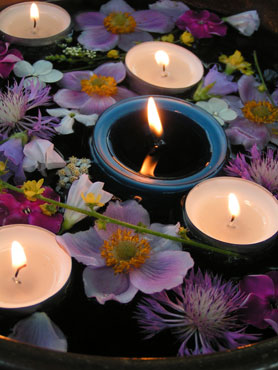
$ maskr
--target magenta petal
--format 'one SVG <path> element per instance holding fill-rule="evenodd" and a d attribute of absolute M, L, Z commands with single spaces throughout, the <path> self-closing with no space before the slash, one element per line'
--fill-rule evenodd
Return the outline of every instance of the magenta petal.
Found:
<path fill-rule="evenodd" d="M 28 216 L 24 214 L 21 212 L 13 212 L 8 215 L 10 216 L 7 216 L 3 224 L 3 225 L 16 224 L 28 224 Z"/>
<path fill-rule="evenodd" d="M 248 294 L 252 293 L 261 298 L 262 299 L 266 299 L 266 297 L 275 295 L 274 294 L 274 285 L 272 280 L 270 276 L 264 275 L 248 275 L 250 276 L 245 276 L 241 282 L 240 283 L 240 290 Z"/>
<path fill-rule="evenodd" d="M 118 101 L 128 98 L 136 96 L 138 94 L 136 94 L 130 90 L 129 90 L 126 88 L 122 87 L 118 87 L 117 92 L 116 96 L 115 94 L 114 97 L 116 101 Z"/>
<path fill-rule="evenodd" d="M 57 236 L 56 238 L 59 244 L 66 248 L 70 255 L 78 261 L 86 265 L 92 265 L 103 266 L 104 262 L 103 258 L 99 255 L 99 250 L 103 243 L 103 239 L 99 237 L 94 228 L 90 228 L 89 230 L 85 231 L 78 232 L 74 234 L 70 233 L 66 233 L 61 236 Z"/>
<path fill-rule="evenodd" d="M 28 220 L 28 224 L 39 226 L 48 230 L 56 234 L 59 232 L 63 219 L 63 215 L 58 213 L 52 216 L 48 216 L 38 212 L 33 212 L 29 215 Z"/>
<path fill-rule="evenodd" d="M 153 37 L 147 32 L 142 31 L 139 31 L 131 33 L 127 34 L 123 34 L 119 36 L 119 40 L 118 45 L 119 48 L 125 51 L 127 51 L 132 47 L 139 43 L 143 42 L 152 41 L 153 39 Z"/>
<path fill-rule="evenodd" d="M 119 38 L 117 34 L 114 34 L 107 31 L 104 27 L 100 26 L 96 27 L 83 31 L 81 34 L 78 38 L 78 41 L 89 50 L 102 51 L 108 51 L 116 46 L 118 42 Z"/>
<path fill-rule="evenodd" d="M 13 69 L 13 67 L 14 65 L 10 63 L 0 63 L 0 77 L 5 78 L 7 78 Z"/>
<path fill-rule="evenodd" d="M 124 0 L 111 0 L 109 1 L 100 7 L 100 11 L 106 15 L 108 15 L 113 12 L 126 12 L 131 13 L 135 10 L 127 4 Z"/>
<path fill-rule="evenodd" d="M 188 270 L 195 264 L 189 253 L 180 251 L 165 251 L 163 252 L 159 252 L 153 255 L 139 268 L 130 272 L 130 279 L 133 285 L 143 292 L 149 294 L 162 291 L 164 289 L 171 289 L 182 283 L 183 280 Z"/>
<path fill-rule="evenodd" d="M 258 296 L 251 293 L 248 297 L 243 309 L 242 310 L 242 316 L 246 322 L 258 328 L 263 329 L 267 327 L 268 325 L 264 320 L 265 317 L 269 317 L 270 311 L 264 299 L 263 299 Z"/>
<path fill-rule="evenodd" d="M 90 78 L 93 74 L 93 72 L 89 71 L 77 71 L 75 72 L 71 72 L 65 73 L 62 79 L 59 83 L 60 86 L 66 89 L 74 90 L 77 91 L 81 91 L 81 80 L 86 79 L 90 79 Z"/>
<path fill-rule="evenodd" d="M 93 72 L 98 75 L 100 75 L 108 77 L 110 76 L 114 78 L 116 81 L 118 83 L 124 80 L 126 76 L 126 70 L 124 65 L 122 62 L 119 62 L 115 63 L 105 63 L 96 68 Z"/>
<path fill-rule="evenodd" d="M 272 271 L 265 274 L 268 276 L 272 279 L 274 286 L 274 293 L 277 298 L 278 296 L 278 271 Z"/>
<path fill-rule="evenodd" d="M 171 31 L 174 27 L 174 23 L 170 20 L 168 16 L 164 15 L 164 14 L 154 10 L 143 10 L 141 11 L 136 11 L 136 12 L 132 14 L 136 22 L 136 30 L 139 30 L 160 33 L 166 33 Z"/>
<path fill-rule="evenodd" d="M 85 12 L 87 13 L 82 13 L 76 16 L 76 18 L 75 18 L 78 28 L 83 30 L 89 28 L 97 26 L 102 26 L 104 27 L 103 23 L 105 16 L 102 14 L 98 12 Z"/>
<path fill-rule="evenodd" d="M 65 89 L 61 89 L 53 96 L 53 100 L 60 106 L 65 108 L 69 108 L 78 109 L 82 106 L 87 103 L 87 101 L 91 99 L 85 92 L 82 92 Z"/>
<path fill-rule="evenodd" d="M 96 268 L 92 267 L 86 267 L 83 273 L 83 277 L 85 292 L 88 297 L 95 297 L 100 303 L 104 303 L 108 299 L 113 299 L 113 297 L 121 294 L 128 290 L 129 286 L 129 279 L 127 274 L 115 274 L 113 269 L 105 266 Z"/>
<path fill-rule="evenodd" d="M 96 94 L 92 95 L 94 96 L 89 96 L 86 94 L 87 95 L 87 99 L 83 105 L 78 107 L 81 114 L 88 115 L 96 113 L 96 114 L 100 114 L 109 107 L 115 103 L 115 99 L 111 96 L 100 96 Z"/>

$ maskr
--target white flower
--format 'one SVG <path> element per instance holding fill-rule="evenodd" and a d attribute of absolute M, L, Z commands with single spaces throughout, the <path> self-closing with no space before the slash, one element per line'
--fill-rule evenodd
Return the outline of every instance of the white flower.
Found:
<path fill-rule="evenodd" d="M 260 20 L 258 14 L 256 10 L 251 10 L 228 17 L 223 18 L 224 22 L 225 21 L 235 28 L 241 33 L 246 36 L 250 36 L 252 35 L 254 31 L 258 30 L 260 24 Z"/>
<path fill-rule="evenodd" d="M 60 126 L 55 127 L 55 130 L 59 133 L 65 135 L 70 134 L 74 132 L 72 128 L 75 121 L 75 120 L 82 123 L 87 127 L 96 125 L 95 124 L 97 119 L 98 119 L 98 115 L 97 114 L 85 115 L 79 113 L 78 111 L 74 110 L 70 110 L 62 108 L 58 108 L 54 109 L 47 109 L 47 113 L 52 116 L 57 117 L 63 117 L 59 125 Z"/>
<path fill-rule="evenodd" d="M 10 338 L 26 343 L 49 349 L 66 352 L 67 350 L 67 341 L 64 335 L 60 329 L 49 318 L 45 313 L 41 312 L 37 312 L 26 318 L 21 320 L 13 327 L 12 332 L 9 336 Z"/>
<path fill-rule="evenodd" d="M 42 139 L 36 138 L 24 146 L 23 152 L 25 156 L 23 163 L 23 167 L 24 171 L 28 172 L 32 172 L 37 169 L 45 175 L 45 169 L 52 169 L 65 167 L 66 163 L 63 159 L 54 149 L 54 145 L 50 141 Z"/>
<path fill-rule="evenodd" d="M 100 194 L 99 204 L 100 203 L 104 204 L 111 200 L 113 194 L 102 190 L 104 183 L 102 182 L 98 182 L 92 183 L 89 179 L 88 174 L 82 174 L 78 180 L 74 181 L 70 188 L 67 199 L 66 204 L 86 210 L 91 210 L 84 202 L 80 194 L 83 193 L 85 197 L 89 193 L 93 193 L 97 198 Z M 70 229 L 73 225 L 86 217 L 86 215 L 81 213 L 66 209 L 64 215 L 63 229 L 65 230 Z M 95 207 L 96 210 L 99 207 Z"/>
<path fill-rule="evenodd" d="M 229 108 L 228 104 L 223 100 L 218 98 L 213 97 L 206 102 L 202 101 L 196 103 L 196 105 L 202 108 L 208 112 L 222 125 L 224 125 L 225 121 L 229 121 L 233 120 L 237 117 L 237 113 L 233 110 Z"/>
<path fill-rule="evenodd" d="M 53 83 L 58 81 L 62 79 L 63 73 L 53 68 L 53 64 L 51 62 L 43 60 L 39 60 L 32 65 L 28 62 L 24 60 L 17 62 L 14 66 L 13 70 L 16 76 L 21 78 L 23 77 L 25 78 L 24 82 L 24 86 L 28 86 L 31 81 L 38 82 L 43 86 L 45 86 L 45 83 Z"/>

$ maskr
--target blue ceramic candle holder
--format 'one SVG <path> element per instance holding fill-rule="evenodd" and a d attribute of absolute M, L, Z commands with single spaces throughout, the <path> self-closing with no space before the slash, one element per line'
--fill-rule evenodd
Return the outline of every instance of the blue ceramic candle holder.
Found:
<path fill-rule="evenodd" d="M 152 141 L 148 125 L 147 112 L 147 104 L 149 96 L 140 96 L 124 100 L 112 106 L 101 115 L 96 124 L 93 135 L 89 142 L 93 159 L 102 172 L 117 185 L 133 193 L 140 195 L 148 195 L 153 197 L 162 195 L 167 196 L 179 195 L 186 192 L 202 180 L 217 175 L 225 162 L 227 150 L 227 141 L 224 131 L 219 123 L 208 113 L 195 105 L 174 97 L 154 95 L 155 100 L 164 131 L 165 148 L 161 151 L 156 169 L 153 176 L 144 175 L 140 173 L 140 168 L 152 145 Z"/>

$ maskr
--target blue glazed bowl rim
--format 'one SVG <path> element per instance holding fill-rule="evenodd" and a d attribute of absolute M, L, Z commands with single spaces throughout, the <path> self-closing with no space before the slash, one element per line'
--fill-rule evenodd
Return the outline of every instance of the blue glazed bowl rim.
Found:
<path fill-rule="evenodd" d="M 138 190 L 172 193 L 188 190 L 202 180 L 215 176 L 222 168 L 225 162 L 228 147 L 226 135 L 223 129 L 216 119 L 205 110 L 191 103 L 179 98 L 161 95 L 152 95 L 157 103 L 158 109 L 161 108 L 175 111 L 185 115 L 195 122 L 206 132 L 208 140 L 211 146 L 211 159 L 209 165 L 205 167 L 200 171 L 190 176 L 182 178 L 155 178 L 142 175 L 127 167 L 116 158 L 111 151 L 108 143 L 108 139 L 110 131 L 115 122 L 128 113 L 143 109 L 147 109 L 147 100 L 150 95 L 142 95 L 123 100 L 113 105 L 101 114 L 95 126 L 93 135 L 90 139 L 90 145 L 94 161 L 108 174 L 117 181 Z"/>

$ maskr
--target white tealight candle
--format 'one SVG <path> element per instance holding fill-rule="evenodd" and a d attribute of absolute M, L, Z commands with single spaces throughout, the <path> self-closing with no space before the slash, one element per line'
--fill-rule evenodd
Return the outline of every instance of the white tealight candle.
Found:
<path fill-rule="evenodd" d="M 30 225 L 8 225 L 0 228 L 0 238 L 1 242 L 0 247 L 0 308 L 9 309 L 21 309 L 29 307 L 36 309 L 36 307 L 53 296 L 61 290 L 68 281 L 71 271 L 71 257 L 56 241 L 55 235 L 47 230 L 42 228 Z"/>
<path fill-rule="evenodd" d="M 130 49 L 126 55 L 125 62 L 131 87 L 137 92 L 147 94 L 151 93 L 174 94 L 182 93 L 196 84 L 201 80 L 204 72 L 203 65 L 197 56 L 185 48 L 171 43 L 154 41 L 139 44 Z"/>
<path fill-rule="evenodd" d="M 3 10 L 0 14 L 0 29 L 7 41 L 28 46 L 39 46 L 51 44 L 59 38 L 65 35 L 69 31 L 71 23 L 71 18 L 67 11 L 59 6 L 49 3 L 39 1 L 38 3 L 27 2 L 19 3 L 11 6 Z"/>
<path fill-rule="evenodd" d="M 185 202 L 185 220 L 189 228 L 193 233 L 212 244 L 225 247 L 244 253 L 255 253 L 269 245 L 277 235 L 278 227 L 278 203 L 275 197 L 268 191 L 256 183 L 239 178 L 229 177 L 217 177 L 202 182 L 195 186 L 189 193 Z"/>

